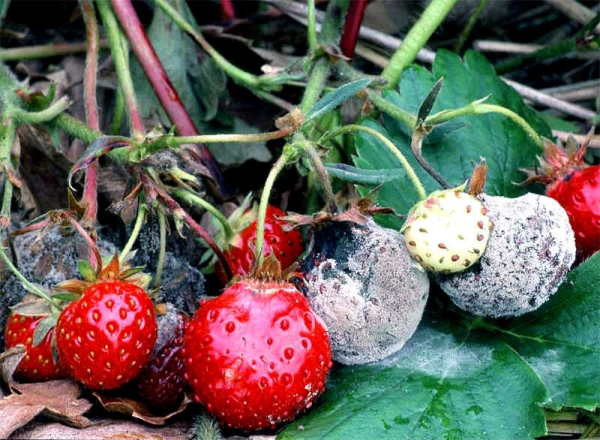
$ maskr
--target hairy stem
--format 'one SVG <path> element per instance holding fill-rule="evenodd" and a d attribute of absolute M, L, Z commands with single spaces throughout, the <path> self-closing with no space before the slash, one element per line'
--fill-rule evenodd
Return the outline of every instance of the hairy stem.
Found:
<path fill-rule="evenodd" d="M 425 9 L 418 20 L 409 31 L 404 39 L 402 44 L 390 59 L 389 63 L 383 71 L 381 75 L 388 83 L 388 88 L 396 88 L 399 82 L 402 73 L 405 68 L 415 60 L 417 53 L 421 50 L 449 12 L 456 2 L 456 0 L 432 0 Z"/>
<path fill-rule="evenodd" d="M 96 73 L 98 69 L 98 41 L 99 37 L 98 26 L 94 6 L 91 0 L 81 0 L 81 7 L 86 29 L 87 50 L 86 55 L 86 61 L 84 75 L 84 100 L 87 125 L 94 130 L 100 130 L 98 107 L 96 95 L 97 80 Z M 98 212 L 97 195 L 98 160 L 94 160 L 87 168 L 85 177 L 82 200 L 85 210 L 82 220 L 84 226 L 94 228 Z"/>
<path fill-rule="evenodd" d="M 54 119 L 68 108 L 70 104 L 69 99 L 65 96 L 62 97 L 45 110 L 34 112 L 29 112 L 17 107 L 11 107 L 6 110 L 5 116 L 10 116 L 22 123 L 41 123 L 48 122 Z"/>
<path fill-rule="evenodd" d="M 411 129 L 414 127 L 418 119 L 413 115 L 396 106 L 381 96 L 376 92 L 370 89 L 368 93 L 370 99 L 372 103 L 379 111 L 383 112 L 396 119 L 403 123 Z"/>
<path fill-rule="evenodd" d="M 201 208 L 211 213 L 219 222 L 223 227 L 225 235 L 227 239 L 233 237 L 234 233 L 229 223 L 227 218 L 215 207 L 197 195 L 187 190 L 177 189 L 173 191 L 173 195 L 178 198 L 184 200 L 188 203 L 192 205 L 196 205 Z"/>
<path fill-rule="evenodd" d="M 324 196 L 329 212 L 333 214 L 337 214 L 337 208 L 336 201 L 329 176 L 317 151 L 313 143 L 311 142 L 301 142 L 301 146 L 303 150 L 311 160 L 313 168 L 324 192 Z"/>
<path fill-rule="evenodd" d="M 311 108 L 315 105 L 324 89 L 330 70 L 330 61 L 325 57 L 320 57 L 316 62 L 311 70 L 310 79 L 307 85 L 301 102 L 299 108 L 305 116 Z"/>
<path fill-rule="evenodd" d="M 87 50 L 87 42 L 81 42 L 79 43 L 56 43 L 45 45 L 39 45 L 6 49 L 0 49 L 0 61 L 6 62 L 11 61 L 37 59 L 52 57 L 71 55 L 84 52 Z M 102 39 L 99 43 L 99 48 L 104 49 L 108 48 L 108 41 Z"/>

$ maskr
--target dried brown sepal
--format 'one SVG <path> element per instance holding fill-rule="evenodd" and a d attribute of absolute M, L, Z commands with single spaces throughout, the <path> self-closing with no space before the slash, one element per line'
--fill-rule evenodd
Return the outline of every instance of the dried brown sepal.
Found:
<path fill-rule="evenodd" d="M 467 193 L 471 195 L 476 196 L 483 193 L 488 169 L 489 168 L 484 158 L 481 158 L 480 163 L 475 167 L 472 175 Z"/>
<path fill-rule="evenodd" d="M 305 117 L 302 112 L 299 108 L 295 107 L 290 112 L 283 116 L 279 118 L 275 121 L 275 125 L 278 129 L 283 130 L 288 129 L 292 131 L 296 131 L 301 128 L 302 125 L 305 121 Z"/>

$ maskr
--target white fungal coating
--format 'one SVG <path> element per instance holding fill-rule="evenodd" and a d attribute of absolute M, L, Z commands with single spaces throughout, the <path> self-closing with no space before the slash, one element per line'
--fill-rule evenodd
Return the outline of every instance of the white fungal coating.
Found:
<path fill-rule="evenodd" d="M 404 235 L 408 250 L 415 260 L 421 264 L 425 269 L 431 272 L 453 273 L 462 271 L 476 263 L 484 252 L 490 235 L 491 223 L 486 214 L 487 210 L 478 199 L 458 188 L 433 192 L 424 200 L 416 204 L 411 210 L 406 222 L 401 231 Z"/>
<path fill-rule="evenodd" d="M 333 359 L 347 365 L 368 363 L 380 360 L 400 350 L 415 331 L 420 321 L 428 298 L 429 280 L 424 270 L 410 257 L 400 234 L 396 231 L 379 226 L 371 220 L 365 227 L 332 225 L 336 230 L 345 232 L 336 236 L 334 247 L 328 246 L 327 255 L 318 253 L 313 254 L 315 264 L 306 276 L 308 288 L 307 296 L 313 309 L 325 321 L 330 337 Z"/>
<path fill-rule="evenodd" d="M 576 252 L 574 235 L 565 211 L 554 199 L 530 193 L 516 199 L 483 195 L 482 200 L 494 225 L 486 251 L 480 260 L 479 264 L 461 273 L 441 276 L 438 281 L 441 287 L 457 306 L 474 314 L 496 318 L 501 317 L 518 316 L 536 309 L 549 299 L 564 280 L 575 259 Z"/>

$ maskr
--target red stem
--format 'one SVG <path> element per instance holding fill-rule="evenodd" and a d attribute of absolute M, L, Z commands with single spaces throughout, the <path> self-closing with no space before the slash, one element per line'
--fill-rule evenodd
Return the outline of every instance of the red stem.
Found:
<path fill-rule="evenodd" d="M 359 32 L 363 19 L 368 0 L 351 0 L 346 17 L 340 43 L 342 54 L 349 59 L 353 57 L 356 45 L 358 40 Z"/>
<path fill-rule="evenodd" d="M 140 179 L 144 186 L 149 187 L 161 198 L 162 198 L 167 209 L 172 212 L 175 218 L 179 217 L 187 223 L 189 227 L 197 233 L 208 245 L 218 258 L 224 269 L 229 280 L 232 278 L 232 272 L 227 259 L 220 248 L 206 231 L 159 185 L 155 184 L 152 178 L 142 172 Z"/>
<path fill-rule="evenodd" d="M 199 132 L 180 99 L 176 90 L 171 83 L 165 70 L 148 38 L 144 29 L 132 5 L 130 0 L 111 0 L 114 10 L 126 34 L 136 56 L 165 111 L 181 136 L 197 136 Z M 227 192 L 222 174 L 205 144 L 197 144 L 202 162 L 209 171 L 214 182 L 217 185 L 215 189 L 220 196 Z"/>
<path fill-rule="evenodd" d="M 97 99 L 96 94 L 97 79 L 96 74 L 98 66 L 99 36 L 98 25 L 93 4 L 91 0 L 82 0 L 81 6 L 86 29 L 86 36 L 87 48 L 86 63 L 84 75 L 84 99 L 87 123 L 90 128 L 98 132 L 100 128 Z M 98 164 L 96 159 L 87 167 L 82 200 L 85 210 L 82 221 L 85 226 L 94 227 L 96 221 L 98 209 L 97 200 L 97 186 Z M 94 256 L 90 253 L 90 260 Z"/>
<path fill-rule="evenodd" d="M 233 4 L 231 0 L 220 0 L 220 2 L 222 10 L 222 16 L 224 20 L 232 20 L 236 18 L 235 11 Z"/>

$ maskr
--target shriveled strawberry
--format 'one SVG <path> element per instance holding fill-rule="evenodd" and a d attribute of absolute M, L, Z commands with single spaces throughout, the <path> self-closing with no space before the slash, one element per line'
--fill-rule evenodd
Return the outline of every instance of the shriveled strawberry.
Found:
<path fill-rule="evenodd" d="M 185 365 L 182 353 L 186 326 L 189 321 L 189 317 L 177 311 L 171 304 L 167 304 L 167 309 L 166 313 L 157 317 L 158 337 L 153 351 L 151 360 L 145 365 L 137 379 L 138 392 L 154 410 L 163 412 L 173 408 L 182 400 L 187 382 L 184 377 Z"/>
<path fill-rule="evenodd" d="M 248 209 L 249 199 L 248 197 L 237 210 L 228 219 L 229 225 L 234 235 L 227 238 L 223 229 L 216 235 L 215 240 L 221 247 L 232 271 L 232 276 L 246 276 L 254 269 L 253 265 L 255 254 L 258 209 L 258 205 Z M 287 216 L 285 212 L 275 206 L 269 205 L 266 210 L 263 255 L 273 254 L 279 262 L 282 269 L 286 269 L 292 265 L 304 251 L 304 244 L 300 230 L 287 228 L 289 224 L 280 218 Z M 227 281 L 222 267 L 217 263 L 216 267 L 219 278 L 225 282 Z"/>
<path fill-rule="evenodd" d="M 22 381 L 30 381 L 34 382 L 61 379 L 68 376 L 67 370 L 58 357 L 55 361 L 52 351 L 52 340 L 54 333 L 54 327 L 47 330 L 38 344 L 33 343 L 35 339 L 34 334 L 40 323 L 48 317 L 42 316 L 27 316 L 19 314 L 13 314 L 8 320 L 5 330 L 5 337 L 6 349 L 11 348 L 20 344 L 24 345 L 27 351 L 26 355 L 20 362 L 15 372 L 15 377 Z"/>
<path fill-rule="evenodd" d="M 326 379 L 332 365 L 329 337 L 322 321 L 311 309 L 306 299 L 290 282 L 249 278 L 233 284 L 219 297 L 203 302 L 188 326 L 184 345 L 186 364 L 186 376 L 194 391 L 195 400 L 203 404 L 223 425 L 246 431 L 253 431 L 274 427 L 293 418 L 311 406 L 324 389 Z"/>
<path fill-rule="evenodd" d="M 539 159 L 541 166 L 533 170 L 523 170 L 530 176 L 524 183 L 538 182 L 546 185 L 546 195 L 558 201 L 567 213 L 575 236 L 579 260 L 587 258 L 600 249 L 600 165 L 590 166 L 583 161 L 587 145 L 587 141 L 579 147 L 574 139 L 570 136 L 564 148 L 560 143 L 555 144 L 546 140 L 544 157 Z"/>
<path fill-rule="evenodd" d="M 114 389 L 128 382 L 137 376 L 143 367 L 150 359 L 157 337 L 156 318 L 153 303 L 146 292 L 139 286 L 131 283 L 114 280 L 107 280 L 93 284 L 84 290 L 83 295 L 68 306 L 59 316 L 56 328 L 57 346 L 59 355 L 73 377 L 92 389 Z"/>

